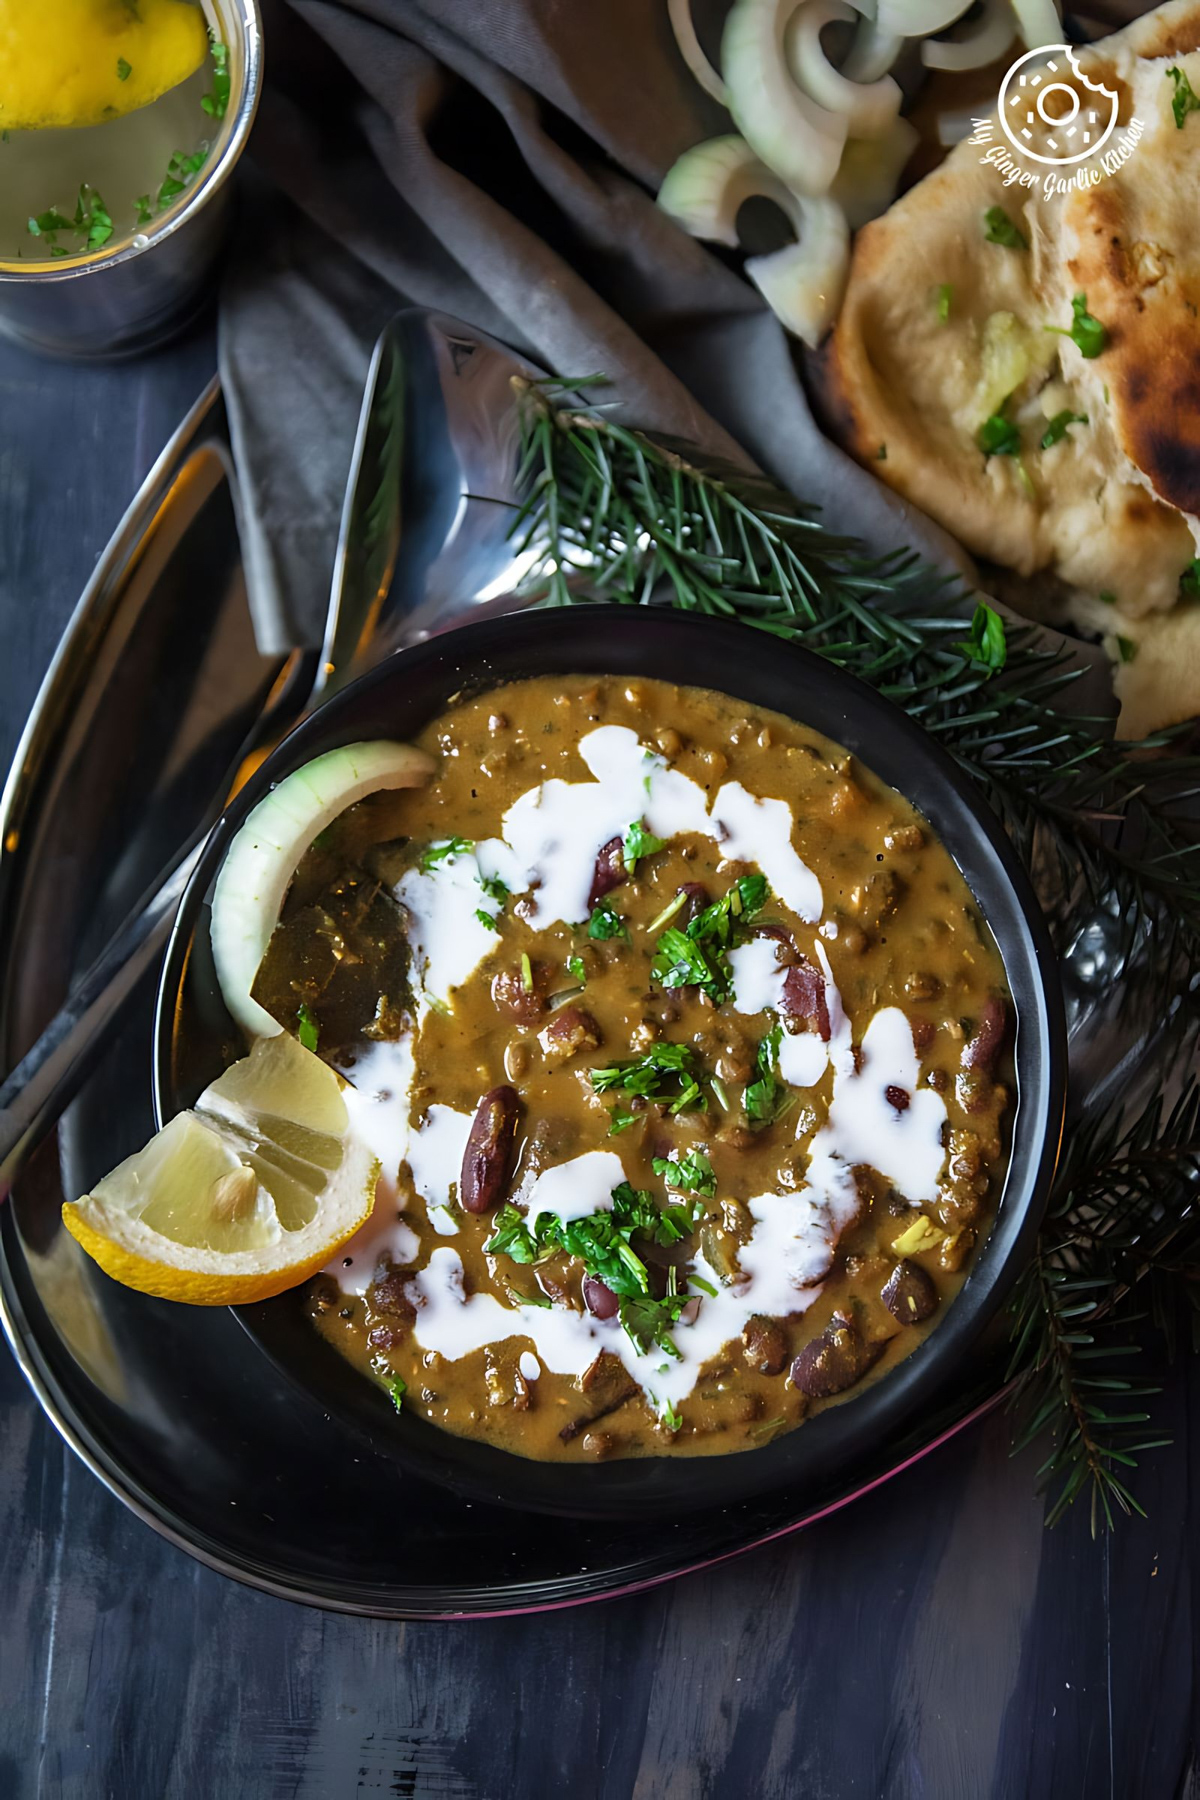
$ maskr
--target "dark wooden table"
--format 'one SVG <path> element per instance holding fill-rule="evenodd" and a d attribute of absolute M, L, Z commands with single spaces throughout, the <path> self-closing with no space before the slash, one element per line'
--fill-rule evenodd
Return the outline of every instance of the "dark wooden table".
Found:
<path fill-rule="evenodd" d="M 1149 1515 L 1094 1543 L 1082 1512 L 1047 1534 L 1033 1490 L 1037 1456 L 1009 1459 L 1005 1417 L 994 1416 L 863 1502 L 788 1542 L 632 1599 L 524 1620 L 399 1626 L 317 1613 L 243 1589 L 188 1559 L 125 1511 L 58 1442 L 5 1351 L 0 1351 L 0 1800 L 340 1800 L 377 1793 L 427 1800 L 632 1800 L 875 1800 L 1078 1800 L 1199 1800 L 1197 1626 L 1200 1621 L 1200 1374 L 1195 1363 L 1170 1371 L 1159 1413 L 1174 1445 L 1149 1457 L 1137 1483 Z M 110 369 L 60 368 L 0 343 L 0 768 L 5 768 L 58 637 L 96 558 L 149 464 L 212 369 L 212 340 L 202 332 L 168 354 Z"/>

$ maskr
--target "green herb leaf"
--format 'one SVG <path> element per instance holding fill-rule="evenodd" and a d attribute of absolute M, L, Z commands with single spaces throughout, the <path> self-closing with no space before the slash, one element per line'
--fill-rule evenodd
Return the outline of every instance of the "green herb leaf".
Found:
<path fill-rule="evenodd" d="M 997 673 L 1005 667 L 1007 656 L 1007 639 L 1003 620 L 986 602 L 979 602 L 974 611 L 969 638 L 955 646 L 964 652 L 971 662 L 980 664 Z"/>
<path fill-rule="evenodd" d="M 153 217 L 153 208 L 149 194 L 138 197 L 135 201 L 135 223 L 140 226 L 149 223 Z"/>
<path fill-rule="evenodd" d="M 55 209 L 51 208 L 39 215 L 28 219 L 26 229 L 30 235 L 37 237 L 61 231 L 71 231 L 72 222 Z"/>
<path fill-rule="evenodd" d="M 1102 590 L 1097 597 L 1099 601 L 1107 605 L 1114 606 L 1119 603 L 1117 594 L 1110 590 Z"/>
<path fill-rule="evenodd" d="M 764 1124 L 772 1122 L 778 1115 L 788 1096 L 786 1086 L 777 1076 L 779 1047 L 782 1039 L 782 1026 L 776 1023 L 761 1042 L 756 1057 L 756 1079 L 746 1087 L 743 1098 L 743 1105 L 747 1118 L 752 1122 Z"/>
<path fill-rule="evenodd" d="M 603 940 L 622 939 L 628 941 L 630 936 L 627 923 L 607 900 L 601 899 L 594 907 L 587 925 L 587 936 L 593 940 Z"/>
<path fill-rule="evenodd" d="M 568 972 L 581 984 L 586 984 L 587 971 L 582 957 L 577 954 L 573 954 L 567 957 L 566 965 Z"/>
<path fill-rule="evenodd" d="M 953 286 L 948 283 L 942 283 L 937 290 L 936 311 L 939 322 L 946 323 L 950 317 L 953 294 Z"/>
<path fill-rule="evenodd" d="M 985 456 L 1002 455 L 1018 456 L 1021 448 L 1020 434 L 1017 425 L 1000 414 L 993 414 L 982 423 L 976 434 L 976 444 Z"/>
<path fill-rule="evenodd" d="M 1069 426 L 1074 423 L 1089 424 L 1088 416 L 1074 413 L 1067 409 L 1056 414 L 1049 422 L 1040 442 L 1040 447 L 1044 450 L 1054 446 L 1065 437 Z"/>
<path fill-rule="evenodd" d="M 1175 83 L 1175 91 L 1171 102 L 1176 128 L 1182 130 L 1186 119 L 1191 112 L 1200 110 L 1200 98 L 1195 93 L 1185 72 L 1176 67 L 1171 67 L 1166 72 L 1167 77 Z"/>
<path fill-rule="evenodd" d="M 673 1087 L 678 1091 L 673 1110 L 681 1110 L 683 1105 L 704 1104 L 696 1078 L 695 1052 L 690 1045 L 666 1042 L 653 1045 L 642 1058 L 591 1070 L 590 1078 L 596 1093 L 618 1091 L 651 1099 L 664 1100 L 670 1097 Z"/>
<path fill-rule="evenodd" d="M 618 1135 L 623 1131 L 637 1122 L 640 1115 L 632 1111 L 622 1111 L 617 1107 L 612 1112 L 608 1136 Z"/>
<path fill-rule="evenodd" d="M 1072 300 L 1073 323 L 1069 329 L 1045 325 L 1044 330 L 1052 334 L 1067 336 L 1074 342 L 1085 359 L 1095 359 L 1101 354 L 1108 342 L 1107 329 L 1087 311 L 1086 293 L 1077 293 Z"/>
<path fill-rule="evenodd" d="M 708 906 L 683 929 L 671 926 L 659 936 L 651 968 L 652 979 L 666 990 L 696 985 L 718 1005 L 732 993 L 732 975 L 726 959 L 727 950 L 740 941 L 751 918 L 761 910 L 769 894 L 767 879 L 760 874 L 741 878 L 722 899 Z"/>
<path fill-rule="evenodd" d="M 489 913 L 485 909 L 475 909 L 474 916 L 479 923 L 490 930 L 499 931 L 497 916 Z"/>
<path fill-rule="evenodd" d="M 201 107 L 210 116 L 218 120 L 225 118 L 231 91 L 231 81 L 228 69 L 228 50 L 224 43 L 214 40 L 211 45 L 211 55 L 213 67 L 212 86 L 211 91 L 201 99 Z"/>
<path fill-rule="evenodd" d="M 402 1377 L 395 1375 L 388 1384 L 388 1391 L 391 1397 L 396 1411 L 400 1413 L 403 1408 L 403 1400 L 407 1390 L 407 1385 Z"/>
<path fill-rule="evenodd" d="M 132 67 L 126 59 L 122 58 L 118 58 L 116 67 L 118 79 L 123 83 L 127 81 L 132 72 Z"/>
<path fill-rule="evenodd" d="M 1179 583 L 1179 590 L 1180 596 L 1189 600 L 1193 600 L 1200 596 L 1200 557 L 1196 557 L 1188 564 L 1181 575 Z"/>
<path fill-rule="evenodd" d="M 665 840 L 655 836 L 648 831 L 642 821 L 635 821 L 625 832 L 622 845 L 622 857 L 626 873 L 632 875 L 640 859 L 656 854 L 665 848 Z"/>
<path fill-rule="evenodd" d="M 454 837 L 449 839 L 438 841 L 428 846 L 421 854 L 419 861 L 419 868 L 422 873 L 428 873 L 443 863 L 452 861 L 458 857 L 471 853 L 474 849 L 474 841 L 461 837 Z"/>
<path fill-rule="evenodd" d="M 1118 635 L 1116 641 L 1119 657 L 1122 664 L 1129 664 L 1134 661 L 1138 653 L 1138 643 L 1124 636 Z"/>
<path fill-rule="evenodd" d="M 303 1048 L 313 1053 L 317 1052 L 319 1040 L 319 1026 L 316 1018 L 307 1003 L 303 1003 L 297 1011 L 297 1039 Z"/>
<path fill-rule="evenodd" d="M 654 1173 L 665 1179 L 668 1187 L 678 1191 L 691 1192 L 711 1197 L 715 1194 L 716 1176 L 708 1157 L 702 1150 L 692 1150 L 680 1156 L 673 1154 L 665 1158 L 656 1157 L 651 1160 Z"/>
<path fill-rule="evenodd" d="M 485 895 L 501 905 L 509 898 L 510 891 L 501 878 L 495 875 L 487 876 L 480 874 L 479 883 Z M 468 840 L 459 840 L 464 843 Z"/>
<path fill-rule="evenodd" d="M 1025 250 L 1029 249 L 1028 240 L 1002 207 L 995 205 L 988 208 L 984 215 L 986 241 L 1009 248 Z"/>

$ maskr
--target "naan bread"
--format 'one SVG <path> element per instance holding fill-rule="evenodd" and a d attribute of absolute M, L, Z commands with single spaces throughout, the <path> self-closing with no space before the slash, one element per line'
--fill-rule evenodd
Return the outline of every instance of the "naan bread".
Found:
<path fill-rule="evenodd" d="M 1200 95 L 1200 3 L 1175 0 L 1078 56 L 1081 70 L 1120 97 L 1115 147 L 1136 118 L 1145 129 L 1125 165 L 1090 188 L 1051 196 L 1006 182 L 979 144 L 965 143 L 857 238 L 844 310 L 823 355 L 822 376 L 830 428 L 858 459 L 955 534 L 971 551 L 1028 579 L 1000 590 L 1017 606 L 1101 633 L 1116 660 L 1122 736 L 1134 736 L 1200 713 L 1200 606 L 1180 584 L 1200 545 L 1200 111 L 1175 123 L 1170 68 L 1179 67 Z M 1092 360 L 1044 326 L 1071 327 L 1073 295 L 1081 293 L 1109 336 L 1103 353 Z M 1022 456 L 982 454 L 975 441 L 980 424 L 1006 401 L 1004 414 L 1021 428 Z M 986 241 L 984 213 L 1001 206 L 1028 240 L 1028 251 Z M 1065 411 L 1087 416 L 1050 449 L 1039 447 L 1048 420 Z M 938 295 L 950 288 L 949 317 L 939 317 Z"/>

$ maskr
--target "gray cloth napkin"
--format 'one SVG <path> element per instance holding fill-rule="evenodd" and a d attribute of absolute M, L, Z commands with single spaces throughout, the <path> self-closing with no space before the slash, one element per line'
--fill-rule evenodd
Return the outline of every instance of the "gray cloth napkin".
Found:
<path fill-rule="evenodd" d="M 627 422 L 692 440 L 712 452 L 757 463 L 841 529 L 882 550 L 912 545 L 943 566 L 970 567 L 952 541 L 821 436 L 806 402 L 794 346 L 730 258 L 692 240 L 654 206 L 657 185 L 677 154 L 703 137 L 730 128 L 726 114 L 696 86 L 675 48 L 664 0 L 266 0 L 266 89 L 252 141 L 240 234 L 220 301 L 220 356 L 245 504 L 244 531 L 252 605 L 265 650 L 320 642 L 343 492 L 372 341 L 401 304 L 431 305 L 493 334 L 559 375 L 607 374 Z"/>

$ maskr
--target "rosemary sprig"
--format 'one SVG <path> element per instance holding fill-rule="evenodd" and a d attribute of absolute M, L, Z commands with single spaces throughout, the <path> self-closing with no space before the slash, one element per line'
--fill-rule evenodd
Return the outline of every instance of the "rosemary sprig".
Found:
<path fill-rule="evenodd" d="M 1200 787 L 1200 758 L 1181 753 L 1178 731 L 1117 745 L 1106 719 L 1062 711 L 1061 703 L 1080 672 L 1067 651 L 1047 650 L 1036 628 L 1001 622 L 961 586 L 904 553 L 876 559 L 761 475 L 701 461 L 684 446 L 655 440 L 577 401 L 582 382 L 517 382 L 523 417 L 522 488 L 511 536 L 527 567 L 522 592 L 552 606 L 597 599 L 632 605 L 653 603 L 741 621 L 819 653 L 905 707 L 984 788 L 1030 868 L 1062 951 L 1103 918 L 1113 958 L 1160 995 L 1181 970 L 1200 964 L 1200 835 L 1186 814 Z M 1139 1452 L 1158 1442 L 1141 1431 L 1146 1415 L 1129 1407 L 1153 1389 L 1118 1372 L 1131 1328 L 1147 1313 L 1170 1329 L 1181 1292 L 1195 1309 L 1200 1289 L 1200 1230 L 1193 1207 L 1200 1164 L 1197 1093 L 1191 1088 L 1168 1116 L 1156 1098 L 1132 1123 L 1091 1124 L 1074 1134 L 1039 1245 L 1013 1306 L 1013 1361 L 1023 1441 L 1047 1432 L 1053 1444 L 1040 1475 L 1053 1521 L 1085 1490 L 1092 1496 L 1093 1523 L 1137 1506 L 1125 1479 Z M 1196 1010 L 1186 981 L 1178 1014 L 1185 1028 Z M 1160 1067 L 1178 1066 L 1179 1045 L 1163 1042 Z"/>

